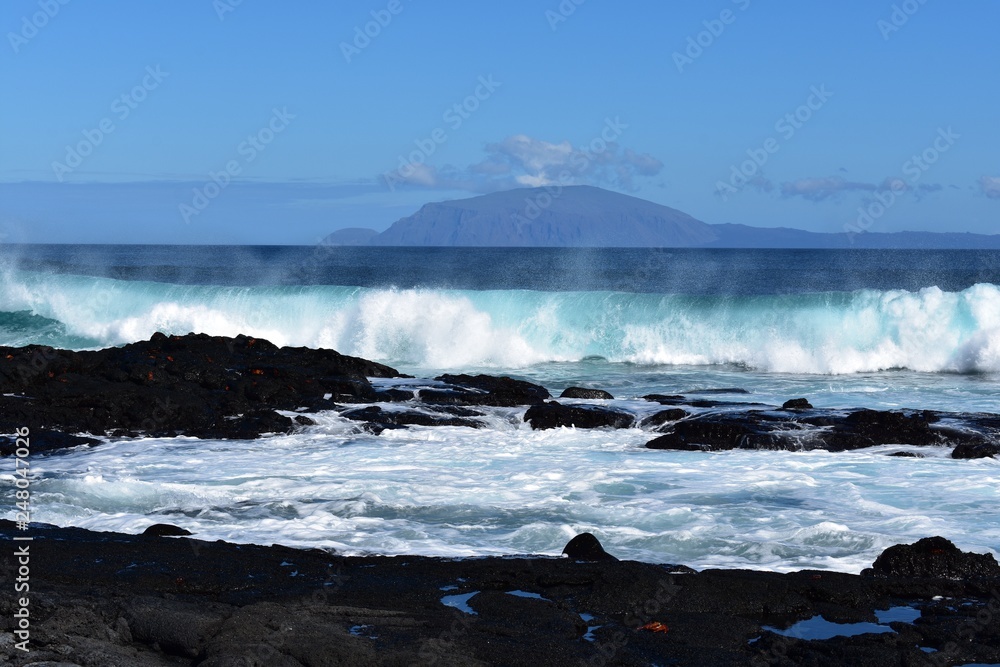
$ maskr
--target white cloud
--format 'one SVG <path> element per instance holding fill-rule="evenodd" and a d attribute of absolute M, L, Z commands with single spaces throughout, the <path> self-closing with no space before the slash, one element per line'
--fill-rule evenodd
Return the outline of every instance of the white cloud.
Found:
<path fill-rule="evenodd" d="M 1000 177 L 982 176 L 979 182 L 981 190 L 987 197 L 1000 199 Z"/>
<path fill-rule="evenodd" d="M 641 154 L 629 149 L 623 150 L 616 142 L 598 138 L 586 147 L 575 147 L 568 141 L 554 143 L 519 134 L 485 146 L 486 156 L 480 162 L 461 168 L 446 166 L 439 168 L 426 164 L 409 164 L 383 175 L 384 182 L 394 185 L 400 184 L 443 190 L 464 190 L 474 192 L 491 192 L 519 187 L 536 187 L 557 184 L 585 184 L 614 187 L 626 190 L 635 190 L 635 179 L 655 176 L 663 170 L 663 163 L 648 153 Z"/>

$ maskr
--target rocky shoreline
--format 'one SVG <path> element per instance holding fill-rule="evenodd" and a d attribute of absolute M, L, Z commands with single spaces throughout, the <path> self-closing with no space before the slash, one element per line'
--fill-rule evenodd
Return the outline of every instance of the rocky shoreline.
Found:
<path fill-rule="evenodd" d="M 322 551 L 198 541 L 194 539 L 106 533 L 33 524 L 28 531 L 17 531 L 13 523 L 0 520 L 0 532 L 9 548 L 14 535 L 30 535 L 30 625 L 18 631 L 16 595 L 1 597 L 0 656 L 6 666 L 113 667 L 195 665 L 202 667 L 368 665 L 784 665 L 938 666 L 1000 663 L 1000 567 L 991 555 L 964 554 L 941 537 L 890 548 L 861 576 L 817 570 L 783 574 L 743 570 L 695 572 L 683 566 L 640 563 L 595 556 L 591 544 L 569 557 L 514 556 L 502 558 L 342 557 Z M 8 547 L 3 558 L 2 588 L 12 590 L 18 567 Z M 809 638 L 831 628 L 847 636 Z"/>
<path fill-rule="evenodd" d="M 861 575 L 812 570 L 786 574 L 739 570 L 692 570 L 684 566 L 618 561 L 589 536 L 573 539 L 564 558 L 524 555 L 500 558 L 344 557 L 325 551 L 207 542 L 169 525 L 130 535 L 0 521 L 5 548 L 0 586 L 17 594 L 0 596 L 0 662 L 18 667 L 177 665 L 208 667 L 350 665 L 954 665 L 1000 663 L 1000 567 L 991 555 L 964 554 L 942 537 L 888 549 Z M 951 446 L 954 459 L 992 456 L 1000 452 L 1000 415 L 904 410 L 819 410 L 800 397 L 778 406 L 755 403 L 738 387 L 618 400 L 601 389 L 572 387 L 554 399 L 546 388 L 521 380 L 483 375 L 444 375 L 431 379 L 410 378 L 387 366 L 325 350 L 281 348 L 261 339 L 154 335 L 150 340 L 100 351 L 75 352 L 39 346 L 0 349 L 0 434 L 29 428 L 32 454 L 138 436 L 251 439 L 310 427 L 312 412 L 335 411 L 368 433 L 417 426 L 485 427 L 491 411 L 502 407 L 534 428 L 638 428 L 649 432 L 648 448 L 701 452 L 735 449 L 844 451 L 880 445 Z M 16 438 L 0 436 L 0 456 L 13 460 Z M 30 632 L 27 654 L 19 649 L 24 623 Z M 27 607 L 27 622 L 15 616 Z M 919 456 L 912 448 L 894 453 Z"/>
<path fill-rule="evenodd" d="M 643 428 L 651 432 L 648 448 L 688 451 L 715 451 L 735 449 L 844 451 L 889 444 L 953 447 L 953 458 L 993 457 L 1000 452 L 1000 415 L 922 410 L 814 409 L 805 398 L 792 398 L 780 406 L 735 400 L 748 392 L 738 388 L 700 390 L 682 394 L 652 394 L 640 398 L 663 408 L 645 416 L 607 403 L 615 397 L 600 389 L 570 387 L 555 400 L 544 386 L 508 377 L 446 374 L 432 379 L 408 378 L 389 366 L 323 349 L 278 347 L 265 340 L 242 336 L 229 338 L 195 334 L 167 336 L 157 332 L 150 340 L 97 351 L 76 352 L 41 346 L 0 349 L 0 434 L 27 426 L 32 432 L 34 452 L 100 442 L 92 437 L 189 436 L 204 438 L 252 439 L 268 433 L 288 433 L 313 424 L 310 413 L 335 410 L 371 433 L 414 425 L 483 427 L 484 407 L 524 407 L 523 419 L 534 428 Z M 11 455 L 13 442 L 0 436 L 0 456 Z M 371 379 L 400 381 L 390 386 L 376 386 Z"/>

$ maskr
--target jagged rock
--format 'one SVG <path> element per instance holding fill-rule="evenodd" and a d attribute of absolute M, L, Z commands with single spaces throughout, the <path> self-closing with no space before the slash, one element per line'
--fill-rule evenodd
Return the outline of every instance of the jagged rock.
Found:
<path fill-rule="evenodd" d="M 983 554 L 963 552 L 947 539 L 937 536 L 922 539 L 911 545 L 896 545 L 888 548 L 876 559 L 871 570 L 876 574 L 903 577 L 966 579 L 972 577 L 1000 577 L 1000 566 L 992 554 Z"/>
<path fill-rule="evenodd" d="M 280 348 L 265 340 L 242 336 L 231 338 L 194 334 L 170 337 L 158 332 L 148 340 L 105 350 L 76 352 L 35 345 L 22 348 L 0 348 L 0 432 L 24 425 L 39 435 L 39 445 L 44 447 L 43 429 L 75 433 L 170 436 L 182 434 L 204 437 L 253 438 L 265 432 L 289 432 L 295 424 L 272 411 L 327 407 L 330 398 L 344 402 L 372 402 L 377 396 L 367 377 L 399 377 L 392 367 L 322 349 Z M 75 444 L 68 441 L 50 448 Z"/>

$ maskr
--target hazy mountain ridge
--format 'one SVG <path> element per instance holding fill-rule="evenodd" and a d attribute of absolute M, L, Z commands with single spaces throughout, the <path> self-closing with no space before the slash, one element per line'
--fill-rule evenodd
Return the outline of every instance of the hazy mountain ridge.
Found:
<path fill-rule="evenodd" d="M 765 228 L 736 224 L 708 224 L 678 210 L 634 197 L 589 186 L 568 186 L 560 188 L 523 188 L 463 199 L 426 204 L 413 215 L 400 219 L 383 232 L 354 228 L 340 230 L 326 237 L 324 243 L 335 245 L 547 247 L 654 247 L 781 248 L 1000 248 L 1000 236 L 965 233 L 904 232 L 889 233 L 867 232 L 858 234 L 813 232 L 791 228 Z"/>

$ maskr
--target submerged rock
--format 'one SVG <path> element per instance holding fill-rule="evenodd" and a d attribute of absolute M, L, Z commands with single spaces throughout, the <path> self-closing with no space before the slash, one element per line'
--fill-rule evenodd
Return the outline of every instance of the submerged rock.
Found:
<path fill-rule="evenodd" d="M 484 426 L 483 422 L 467 418 L 452 416 L 447 417 L 429 414 L 410 410 L 392 411 L 385 410 L 378 406 L 371 406 L 342 412 L 340 416 L 353 420 L 366 422 L 384 427 L 417 425 L 422 426 L 461 426 L 473 428 L 480 428 Z"/>
<path fill-rule="evenodd" d="M 727 388 L 709 388 L 686 390 L 688 391 L 681 392 L 686 395 L 693 394 L 705 394 L 709 395 L 718 394 L 751 394 L 748 390 L 736 387 L 729 387 Z"/>
<path fill-rule="evenodd" d="M 672 408 L 663 410 L 643 419 L 640 423 L 640 426 L 659 426 L 682 419 L 690 415 L 688 412 L 679 408 Z"/>

